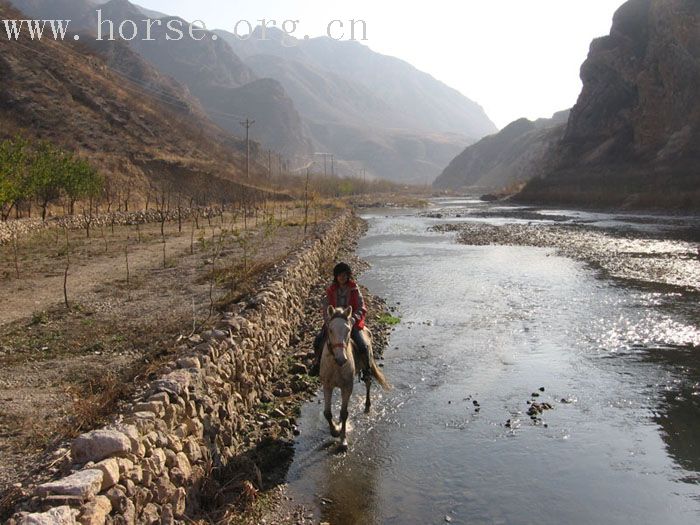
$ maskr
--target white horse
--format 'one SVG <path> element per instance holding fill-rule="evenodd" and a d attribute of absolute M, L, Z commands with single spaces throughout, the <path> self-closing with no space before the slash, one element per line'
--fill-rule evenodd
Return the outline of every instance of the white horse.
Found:
<path fill-rule="evenodd" d="M 364 380 L 366 387 L 365 413 L 369 412 L 371 404 L 370 395 L 370 388 L 373 376 L 384 389 L 390 388 L 384 375 L 374 361 L 369 331 L 365 329 L 365 336 L 368 350 L 367 355 L 359 355 L 351 337 L 351 332 L 353 324 L 352 315 L 352 307 L 341 308 L 328 307 L 328 335 L 323 348 L 320 366 L 320 379 L 323 387 L 325 406 L 324 415 L 330 425 L 330 432 L 333 437 L 341 437 L 341 447 L 347 448 L 346 429 L 346 424 L 348 416 L 348 405 L 353 389 L 355 375 L 360 375 L 361 370 L 369 370 L 370 374 L 365 374 Z M 333 389 L 337 387 L 341 389 L 340 429 L 334 422 L 331 409 Z"/>

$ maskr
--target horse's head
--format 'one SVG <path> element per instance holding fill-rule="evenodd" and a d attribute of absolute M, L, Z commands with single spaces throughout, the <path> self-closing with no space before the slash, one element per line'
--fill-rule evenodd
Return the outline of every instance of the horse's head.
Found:
<path fill-rule="evenodd" d="M 329 323 L 328 321 L 328 338 L 329 336 L 328 346 L 338 366 L 343 367 L 347 361 L 350 343 L 351 333 L 353 323 L 352 318 L 352 307 L 340 308 L 334 308 L 329 305 L 328 310 Z"/>

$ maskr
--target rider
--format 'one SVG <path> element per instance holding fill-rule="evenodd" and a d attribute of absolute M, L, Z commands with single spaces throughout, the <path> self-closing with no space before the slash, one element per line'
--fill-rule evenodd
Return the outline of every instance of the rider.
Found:
<path fill-rule="evenodd" d="M 323 345 L 327 335 L 328 312 L 328 305 L 335 308 L 351 306 L 352 310 L 353 325 L 351 333 L 351 337 L 358 350 L 362 354 L 367 354 L 368 350 L 366 341 L 362 333 L 365 325 L 366 310 L 361 292 L 353 278 L 351 267 L 347 263 L 341 262 L 335 266 L 333 271 L 334 281 L 326 290 L 322 303 L 322 310 L 324 318 L 324 326 L 314 340 L 315 361 L 310 375 L 318 375 Z"/>

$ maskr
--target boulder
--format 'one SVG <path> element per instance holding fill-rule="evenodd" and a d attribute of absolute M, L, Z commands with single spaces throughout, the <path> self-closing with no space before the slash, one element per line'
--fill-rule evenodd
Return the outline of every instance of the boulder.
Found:
<path fill-rule="evenodd" d="M 103 480 L 103 474 L 101 470 L 95 469 L 88 469 L 79 471 L 63 479 L 42 484 L 36 488 L 36 494 L 41 497 L 45 497 L 53 495 L 62 496 L 75 496 L 87 500 L 91 499 L 101 491 Z"/>
<path fill-rule="evenodd" d="M 78 520 L 83 525 L 104 525 L 107 517 L 113 508 L 110 501 L 106 496 L 97 496 L 94 500 L 86 504 L 83 511 Z"/>
<path fill-rule="evenodd" d="M 90 461 L 97 462 L 109 457 L 116 456 L 122 456 L 132 451 L 132 444 L 129 438 L 122 433 L 114 430 L 109 430 L 104 429 L 93 431 L 80 435 L 72 443 L 71 448 L 73 460 L 80 463 L 86 463 Z"/>
<path fill-rule="evenodd" d="M 33 513 L 24 515 L 19 521 L 19 525 L 75 525 L 78 511 L 67 506 L 59 506 L 51 509 L 43 513 Z"/>
<path fill-rule="evenodd" d="M 120 477 L 120 462 L 115 458 L 110 458 L 95 464 L 93 468 L 102 471 L 103 475 L 103 479 L 100 492 L 108 489 L 119 483 Z"/>

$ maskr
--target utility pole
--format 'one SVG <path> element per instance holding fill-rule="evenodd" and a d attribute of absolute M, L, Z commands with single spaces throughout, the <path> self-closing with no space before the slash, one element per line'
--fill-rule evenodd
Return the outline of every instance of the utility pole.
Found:
<path fill-rule="evenodd" d="M 270 150 L 268 150 L 268 176 L 271 180 L 272 176 L 272 151 Z"/>
<path fill-rule="evenodd" d="M 308 222 L 309 197 L 309 195 L 310 168 L 307 168 L 305 188 L 304 199 L 304 234 L 307 234 Z"/>
<path fill-rule="evenodd" d="M 246 130 L 246 180 L 248 181 L 250 177 L 250 161 L 249 163 L 250 157 L 250 150 L 249 131 L 250 127 L 255 123 L 255 120 L 251 120 L 247 117 L 246 120 L 240 122 L 242 126 L 244 126 Z"/>
<path fill-rule="evenodd" d="M 330 156 L 331 162 L 331 175 L 335 175 L 334 162 L 334 156 L 332 153 L 328 153 L 316 152 L 318 153 L 314 153 L 314 155 L 319 155 L 323 156 L 324 160 L 324 177 L 328 177 L 328 159 Z"/>

